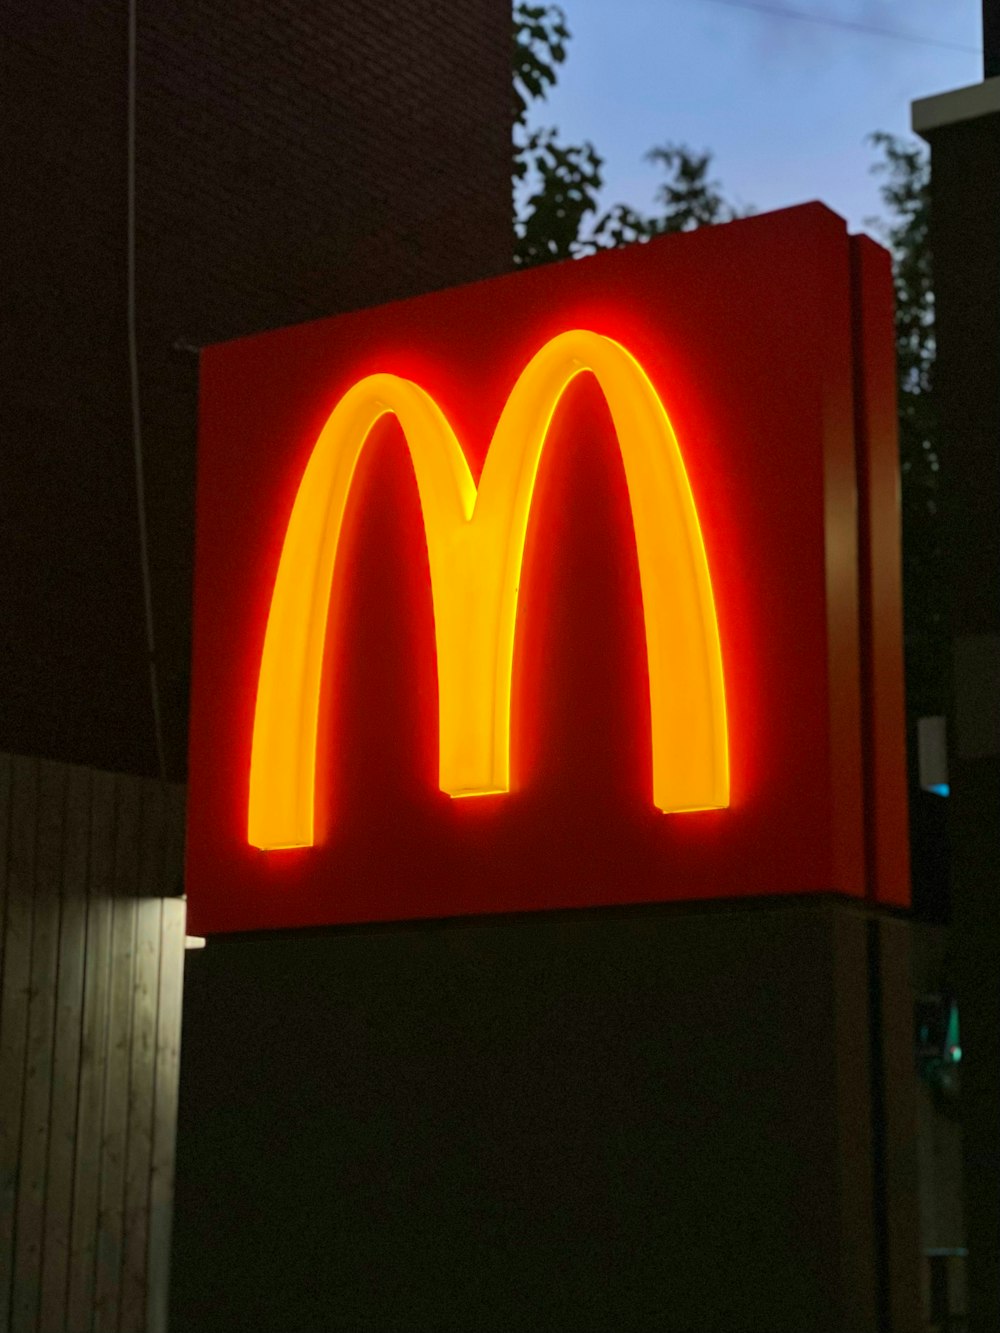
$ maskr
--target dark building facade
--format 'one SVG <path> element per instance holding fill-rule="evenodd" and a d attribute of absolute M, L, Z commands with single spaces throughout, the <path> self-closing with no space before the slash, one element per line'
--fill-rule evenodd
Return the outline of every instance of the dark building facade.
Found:
<path fill-rule="evenodd" d="M 1000 1004 L 996 980 L 1000 948 L 995 892 L 1000 804 L 1000 614 L 1000 298 L 1000 43 L 997 6 L 984 5 L 984 82 L 913 103 L 913 127 L 930 143 L 932 171 L 931 236 L 935 260 L 937 356 L 935 389 L 946 448 L 944 504 L 952 666 L 951 744 L 952 937 L 962 1030 L 963 1167 L 968 1238 L 968 1314 L 971 1333 L 993 1329 L 1000 1318 L 1000 1201 L 993 1186 L 1000 1164 L 997 1134 L 1000 1094 L 996 1054 Z"/>
<path fill-rule="evenodd" d="M 510 6 L 490 0 L 432 6 L 418 0 L 257 3 L 229 0 L 211 8 L 173 1 L 139 7 L 136 44 L 135 225 L 137 339 L 154 616 L 168 774 L 181 779 L 185 764 L 198 366 L 200 345 L 496 274 L 512 262 Z M 126 0 L 20 3 L 6 9 L 4 280 L 3 387 L 5 608 L 0 676 L 0 748 L 137 773 L 156 772 L 139 555 L 126 330 L 129 42 Z"/>
<path fill-rule="evenodd" d="M 0 528 L 4 588 L 0 670 L 0 1327 L 20 1333 L 166 1327 L 184 943 L 182 853 L 199 349 L 203 344 L 502 272 L 512 262 L 510 8 L 503 0 L 459 0 L 446 6 L 366 0 L 129 4 L 124 0 L 17 0 L 3 9 L 4 85 L 0 435 L 4 457 Z M 153 616 L 167 784 L 149 780 L 159 769 L 149 682 L 130 378 L 130 251 L 135 256 L 134 313 Z"/>

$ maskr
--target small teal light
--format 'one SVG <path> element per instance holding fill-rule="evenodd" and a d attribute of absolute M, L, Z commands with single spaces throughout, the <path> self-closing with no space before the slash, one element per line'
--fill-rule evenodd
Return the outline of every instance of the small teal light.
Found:
<path fill-rule="evenodd" d="M 960 1039 L 959 1013 L 957 1004 L 953 1000 L 950 1009 L 945 1039 L 946 1059 L 953 1063 L 961 1062 L 962 1054 Z"/>
<path fill-rule="evenodd" d="M 929 786 L 925 790 L 937 795 L 944 797 L 950 796 L 950 784 L 946 783 L 941 783 Z"/>

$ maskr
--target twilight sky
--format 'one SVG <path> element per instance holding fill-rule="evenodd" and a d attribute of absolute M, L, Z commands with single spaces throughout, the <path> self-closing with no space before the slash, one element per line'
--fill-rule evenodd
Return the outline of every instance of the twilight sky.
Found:
<path fill-rule="evenodd" d="M 534 108 L 533 125 L 558 125 L 564 143 L 590 139 L 605 159 L 604 206 L 623 201 L 643 209 L 651 207 L 659 174 L 642 156 L 650 146 L 672 140 L 714 152 L 713 174 L 729 199 L 763 210 L 821 198 L 860 230 L 866 217 L 881 211 L 877 180 L 868 172 L 875 154 L 864 140 L 875 129 L 908 135 L 910 101 L 981 80 L 981 0 L 750 0 L 562 0 L 572 37 L 555 92 Z M 924 38 L 927 44 L 787 17 L 755 7 L 759 4 Z"/>

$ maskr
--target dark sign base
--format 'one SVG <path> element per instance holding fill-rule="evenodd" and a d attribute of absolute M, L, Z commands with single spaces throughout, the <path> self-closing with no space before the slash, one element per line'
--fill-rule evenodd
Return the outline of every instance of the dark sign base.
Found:
<path fill-rule="evenodd" d="M 905 922 L 832 898 L 704 907 L 623 909 L 210 939 L 187 966 L 177 1169 L 172 1329 L 286 1333 L 343 1330 L 626 1330 L 847 1333 L 916 1328 L 918 1290 L 909 928 Z"/>

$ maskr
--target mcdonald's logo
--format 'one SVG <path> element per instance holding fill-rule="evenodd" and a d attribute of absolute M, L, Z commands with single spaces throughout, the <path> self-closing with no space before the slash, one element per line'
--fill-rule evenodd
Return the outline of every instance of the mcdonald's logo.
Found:
<path fill-rule="evenodd" d="M 201 359 L 186 872 L 190 930 L 206 934 L 831 892 L 903 906 L 908 894 L 891 265 L 887 255 L 817 203 L 275 329 L 205 349 Z"/>
<path fill-rule="evenodd" d="M 594 376 L 610 409 L 627 483 L 640 576 L 650 697 L 654 805 L 665 813 L 724 808 L 729 804 L 729 757 L 723 663 L 709 567 L 694 499 L 674 430 L 656 390 L 639 362 L 621 343 L 595 332 L 576 328 L 548 340 L 529 360 L 506 398 L 477 488 L 460 443 L 441 407 L 417 382 L 391 374 L 369 374 L 344 393 L 323 427 L 300 482 L 281 551 L 260 662 L 250 764 L 248 842 L 264 850 L 312 846 L 321 676 L 331 587 L 336 574 L 342 522 L 358 459 L 374 424 L 391 413 L 401 425 L 416 476 L 430 567 L 439 690 L 439 785 L 454 798 L 506 792 L 510 785 L 511 682 L 523 554 L 538 467 L 554 411 L 571 380 L 586 372 Z"/>

